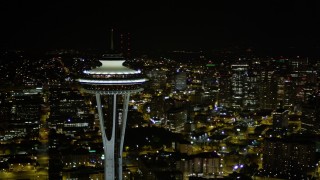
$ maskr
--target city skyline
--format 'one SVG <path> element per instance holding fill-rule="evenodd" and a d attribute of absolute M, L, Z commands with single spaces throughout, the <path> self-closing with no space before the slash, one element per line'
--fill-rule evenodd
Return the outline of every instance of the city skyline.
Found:
<path fill-rule="evenodd" d="M 257 2 L 250 1 L 242 2 L 231 1 L 221 2 L 195 2 L 163 1 L 148 3 L 119 1 L 121 2 L 77 2 L 73 1 L 63 2 L 51 2 L 46 4 L 34 1 L 34 2 L 12 1 L 8 2 L 1 2 L 1 17 L 3 28 L 1 49 L 11 49 L 18 48 L 35 50 L 40 49 L 70 48 L 87 49 L 109 49 L 108 41 L 110 27 L 119 32 L 130 33 L 130 38 L 132 50 L 157 50 L 190 49 L 196 50 L 222 48 L 237 46 L 265 49 L 269 52 L 293 50 L 297 55 L 301 54 L 315 53 L 319 46 L 318 24 L 319 20 L 318 8 L 320 4 L 300 1 L 286 2 L 263 1 Z"/>
<path fill-rule="evenodd" d="M 199 179 L 320 179 L 320 71 L 319 4 L 299 1 L 262 1 L 184 2 L 176 0 L 143 2 L 127 1 L 94 1 L 88 2 L 66 1 L 23 1 L 14 0 L 0 2 L 0 20 L 2 29 L 0 45 L 0 144 L 0 179 L 93 179 L 97 180 L 166 179 L 192 180 Z"/>
<path fill-rule="evenodd" d="M 0 177 L 15 179 L 23 178 L 60 179 L 103 179 L 105 171 L 110 179 L 171 179 L 224 178 L 229 179 L 282 178 L 319 179 L 319 140 L 319 106 L 320 102 L 319 83 L 320 60 L 301 57 L 254 57 L 249 53 L 245 56 L 225 56 L 222 62 L 218 62 L 219 58 L 210 59 L 198 52 L 180 51 L 165 54 L 161 57 L 140 56 L 129 59 L 123 64 L 118 56 L 103 56 L 64 49 L 47 52 L 44 56 L 30 56 L 24 51 L 1 51 L 0 69 L 3 74 L 0 78 L 1 83 L 0 100 L 0 154 L 2 159 Z M 148 81 L 141 86 L 140 72 Z M 88 93 L 96 93 L 96 98 Z M 124 137 L 124 126 L 127 130 Z M 134 71 L 139 74 L 129 74 Z M 137 86 L 145 90 L 140 91 Z"/>

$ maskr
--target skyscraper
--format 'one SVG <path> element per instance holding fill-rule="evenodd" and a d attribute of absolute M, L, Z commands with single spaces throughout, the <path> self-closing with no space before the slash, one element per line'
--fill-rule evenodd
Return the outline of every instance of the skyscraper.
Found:
<path fill-rule="evenodd" d="M 231 79 L 232 99 L 232 107 L 235 109 L 239 109 L 244 106 L 244 101 L 248 93 L 248 83 L 246 80 L 248 73 L 249 65 L 246 63 L 239 63 L 235 64 L 232 64 L 231 67 L 231 71 L 232 75 Z"/>
<path fill-rule="evenodd" d="M 128 108 L 128 105 L 130 94 L 139 92 L 144 89 L 140 86 L 147 80 L 141 76 L 141 72 L 138 70 L 134 70 L 122 65 L 125 61 L 121 54 L 106 54 L 100 61 L 102 65 L 91 70 L 84 71 L 84 75 L 78 80 L 82 85 L 85 92 L 96 95 L 97 107 L 104 150 L 104 180 L 115 180 L 113 179 L 122 180 L 122 156 Z M 122 109 L 117 109 L 117 103 L 123 101 L 123 105 Z"/>

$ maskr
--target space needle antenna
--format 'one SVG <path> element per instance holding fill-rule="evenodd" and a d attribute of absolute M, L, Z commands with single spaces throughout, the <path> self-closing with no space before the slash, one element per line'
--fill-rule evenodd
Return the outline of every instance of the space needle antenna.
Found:
<path fill-rule="evenodd" d="M 111 42 L 110 46 L 112 52 L 114 49 L 113 35 L 113 28 L 111 28 L 111 41 L 110 44 Z"/>

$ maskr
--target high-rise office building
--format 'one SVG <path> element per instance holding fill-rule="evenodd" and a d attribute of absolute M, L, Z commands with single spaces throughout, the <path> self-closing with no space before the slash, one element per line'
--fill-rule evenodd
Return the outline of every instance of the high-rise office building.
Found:
<path fill-rule="evenodd" d="M 263 109 L 274 109 L 276 106 L 276 102 L 275 93 L 276 86 L 274 85 L 273 78 L 273 74 L 275 70 L 273 66 L 271 64 L 270 66 L 269 60 L 267 60 L 261 63 L 260 78 L 261 81 L 259 86 L 260 102 L 260 108 Z"/>
<path fill-rule="evenodd" d="M 231 99 L 232 101 L 231 93 L 232 95 L 231 86 L 231 81 L 229 80 L 231 77 L 230 71 L 224 70 L 219 71 L 219 72 L 217 76 L 218 85 L 218 89 L 217 102 L 219 106 L 224 106 L 228 107 L 231 106 Z"/>
<path fill-rule="evenodd" d="M 130 58 L 131 56 L 131 37 L 130 33 L 126 32 L 122 33 L 120 35 L 120 47 L 122 54 L 123 52 L 124 57 Z"/>
<path fill-rule="evenodd" d="M 138 70 L 134 70 L 122 65 L 125 61 L 123 57 L 119 54 L 107 54 L 100 60 L 101 66 L 91 70 L 84 71 L 84 75 L 78 80 L 86 92 L 96 96 L 97 108 L 99 117 L 100 127 L 102 135 L 104 151 L 104 176 L 106 180 L 122 180 L 122 156 L 128 108 L 128 105 L 130 94 L 139 92 L 144 89 L 140 85 L 147 80 L 141 76 L 141 72 Z M 119 110 L 117 104 L 122 101 L 123 104 L 123 108 Z"/>
<path fill-rule="evenodd" d="M 247 85 L 247 92 L 244 96 L 244 98 L 243 103 L 245 108 L 251 111 L 254 111 L 258 109 L 260 105 L 259 102 L 259 91 L 260 77 L 257 72 L 252 69 L 251 68 L 248 72 L 248 74 L 245 80 Z"/>
<path fill-rule="evenodd" d="M 185 72 L 179 72 L 179 73 L 175 75 L 174 84 L 175 89 L 178 90 L 185 90 L 187 87 L 187 73 Z"/>
<path fill-rule="evenodd" d="M 289 119 L 288 115 L 289 111 L 284 109 L 279 109 L 275 110 L 272 114 L 273 122 L 273 129 L 275 130 L 279 130 L 288 128 L 288 123 Z"/>
<path fill-rule="evenodd" d="M 276 99 L 277 106 L 281 108 L 290 109 L 294 103 L 295 97 L 294 88 L 294 84 L 293 84 L 291 75 L 287 72 L 283 71 L 275 71 L 272 78 L 273 79 L 274 93 L 275 91 L 274 96 Z"/>
<path fill-rule="evenodd" d="M 37 137 L 39 133 L 40 123 L 40 114 L 41 116 L 40 109 L 41 108 L 40 104 L 43 103 L 43 99 L 38 95 L 17 95 L 19 96 L 14 96 L 14 99 L 11 110 L 11 120 L 9 121 L 9 125 L 8 132 L 14 132 L 14 136 L 23 136 L 28 134 L 32 137 Z"/>
<path fill-rule="evenodd" d="M 296 136 L 281 138 L 273 138 L 265 139 L 263 149 L 263 169 L 266 174 L 271 177 L 276 177 L 288 179 L 307 179 L 307 175 L 315 172 L 316 166 L 316 144 L 310 137 Z"/>
<path fill-rule="evenodd" d="M 232 74 L 231 79 L 232 99 L 232 107 L 236 109 L 239 109 L 243 107 L 244 105 L 245 96 L 247 95 L 248 91 L 248 85 L 247 80 L 249 65 L 246 63 L 240 63 L 238 64 L 232 64 L 231 67 L 231 72 Z"/>

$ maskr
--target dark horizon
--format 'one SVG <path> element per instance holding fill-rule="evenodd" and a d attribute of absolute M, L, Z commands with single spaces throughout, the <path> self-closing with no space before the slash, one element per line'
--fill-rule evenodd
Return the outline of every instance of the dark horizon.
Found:
<path fill-rule="evenodd" d="M 151 51 L 164 51 L 182 49 L 211 51 L 217 49 L 231 48 L 235 47 L 248 48 L 265 53 L 278 54 L 291 54 L 305 56 L 319 56 L 318 51 L 320 47 L 319 25 L 319 3 L 297 1 L 287 2 L 263 1 L 257 2 L 253 1 L 239 2 L 235 1 L 215 2 L 195 2 L 163 1 L 148 3 L 124 1 L 116 2 L 79 2 L 75 1 L 42 3 L 40 2 L 6 1 L 1 3 L 1 14 L 2 27 L 0 49 L 23 49 L 35 51 L 53 49 L 90 49 L 109 50 L 110 29 L 114 28 L 117 33 L 130 33 L 130 45 L 132 52 Z"/>

